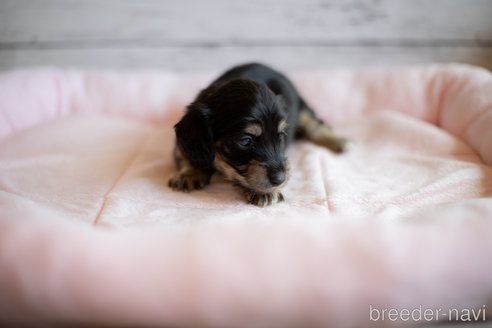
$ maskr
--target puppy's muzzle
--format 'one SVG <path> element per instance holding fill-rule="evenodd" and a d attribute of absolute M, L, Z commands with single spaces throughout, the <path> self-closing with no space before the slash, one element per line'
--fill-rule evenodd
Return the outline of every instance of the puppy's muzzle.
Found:
<path fill-rule="evenodd" d="M 268 165 L 267 168 L 267 176 L 271 185 L 276 187 L 284 183 L 286 179 L 286 165 L 284 161 L 280 162 L 278 162 L 272 165 Z"/>
<path fill-rule="evenodd" d="M 267 193 L 271 192 L 285 184 L 288 176 L 287 166 L 287 162 L 268 161 L 270 162 L 257 162 L 255 161 L 249 166 L 242 184 L 245 187 L 258 193 Z"/>
<path fill-rule="evenodd" d="M 279 172 L 273 173 L 271 175 L 269 172 L 268 176 L 270 183 L 274 186 L 278 186 L 282 184 L 285 180 L 286 179 L 285 172 L 283 171 Z"/>

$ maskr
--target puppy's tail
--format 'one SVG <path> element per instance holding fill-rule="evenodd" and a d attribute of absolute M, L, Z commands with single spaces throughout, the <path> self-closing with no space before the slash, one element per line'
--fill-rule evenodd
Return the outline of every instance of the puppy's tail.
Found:
<path fill-rule="evenodd" d="M 300 97 L 299 103 L 298 122 L 297 126 L 296 137 L 308 139 L 316 144 L 323 146 L 337 153 L 342 153 L 348 150 L 352 144 L 351 140 L 337 135 L 333 131 L 331 127 L 317 117 L 313 109 L 307 105 L 305 101 Z"/>

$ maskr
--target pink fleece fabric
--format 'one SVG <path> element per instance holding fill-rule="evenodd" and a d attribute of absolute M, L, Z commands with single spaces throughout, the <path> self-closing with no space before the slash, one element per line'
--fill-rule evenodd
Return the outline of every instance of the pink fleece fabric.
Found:
<path fill-rule="evenodd" d="M 239 192 L 217 175 L 206 189 L 189 193 L 174 192 L 167 187 L 167 180 L 175 170 L 172 155 L 174 136 L 172 126 L 179 120 L 185 106 L 215 75 L 180 75 L 167 72 L 118 72 L 39 69 L 4 72 L 0 77 L 0 323 L 69 324 L 234 327 L 374 327 L 418 324 L 426 321 L 370 321 L 370 307 L 382 309 L 479 309 L 492 307 L 492 166 L 492 74 L 484 69 L 454 64 L 392 69 L 366 70 L 324 70 L 289 74 L 304 97 L 338 133 L 352 138 L 356 144 L 349 153 L 340 156 L 305 141 L 296 142 L 288 151 L 292 176 L 284 190 L 285 202 L 265 209 L 246 204 Z"/>

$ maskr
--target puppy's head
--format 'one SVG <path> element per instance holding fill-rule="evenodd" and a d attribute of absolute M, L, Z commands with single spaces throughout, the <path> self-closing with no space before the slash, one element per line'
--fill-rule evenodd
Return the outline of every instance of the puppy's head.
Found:
<path fill-rule="evenodd" d="M 238 184 L 247 189 L 260 193 L 270 192 L 280 187 L 285 183 L 287 174 L 287 162 L 285 156 L 285 151 L 287 140 L 287 115 L 282 97 L 274 94 L 265 84 L 243 79 L 235 79 L 220 85 L 214 85 L 202 91 L 194 103 L 189 106 L 185 115 L 175 128 L 178 146 L 193 166 L 205 169 L 213 167 L 223 174 L 225 178 Z"/>

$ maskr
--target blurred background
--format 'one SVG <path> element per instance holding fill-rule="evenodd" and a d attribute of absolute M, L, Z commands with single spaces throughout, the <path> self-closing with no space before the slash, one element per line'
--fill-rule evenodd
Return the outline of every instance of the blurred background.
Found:
<path fill-rule="evenodd" d="M 361 67 L 406 65 L 433 62 L 459 62 L 477 65 L 492 69 L 492 0 L 250 0 L 246 1 L 216 0 L 205 1 L 195 0 L 88 0 L 84 1 L 66 0 L 0 0 L 0 70 L 32 66 L 126 69 L 160 68 L 184 72 L 217 71 L 244 61 L 261 61 L 285 70 L 297 70 L 336 67 Z"/>

